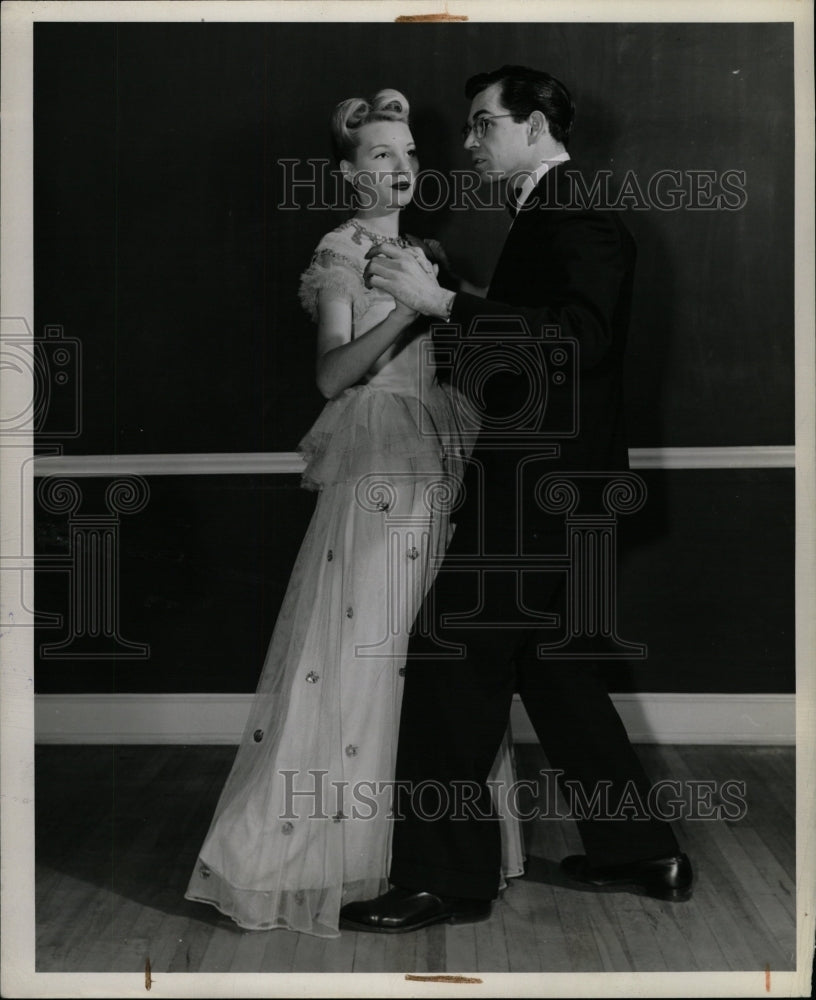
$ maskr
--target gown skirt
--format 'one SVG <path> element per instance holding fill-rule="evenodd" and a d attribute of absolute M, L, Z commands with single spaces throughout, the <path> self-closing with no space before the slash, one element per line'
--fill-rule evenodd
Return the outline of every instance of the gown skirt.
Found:
<path fill-rule="evenodd" d="M 354 386 L 330 401 L 299 447 L 307 463 L 302 484 L 317 491 L 316 507 L 295 561 L 238 751 L 189 882 L 186 898 L 212 904 L 246 929 L 286 928 L 325 937 L 338 937 L 339 908 L 347 902 L 374 896 L 388 888 L 394 775 L 408 634 L 454 529 L 456 495 L 467 450 L 459 435 L 454 391 L 433 381 L 420 392 L 386 369 L 366 384 Z M 502 816 L 503 875 L 522 874 L 523 856 L 518 821 Z M 507 786 L 514 780 L 510 743 L 506 738 L 490 778 Z"/>

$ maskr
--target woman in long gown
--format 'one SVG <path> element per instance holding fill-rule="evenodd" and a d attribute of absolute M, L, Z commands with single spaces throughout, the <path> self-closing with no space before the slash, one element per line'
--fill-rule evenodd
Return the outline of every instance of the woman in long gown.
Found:
<path fill-rule="evenodd" d="M 462 402 L 436 380 L 427 323 L 382 291 L 365 287 L 366 253 L 386 241 L 410 246 L 425 268 L 433 267 L 422 247 L 399 236 L 399 212 L 412 196 L 418 167 L 405 97 L 390 89 L 367 101 L 352 98 L 336 106 L 331 131 L 341 170 L 358 193 L 356 215 L 322 238 L 301 281 L 300 299 L 318 326 L 317 384 L 329 402 L 298 448 L 306 460 L 303 486 L 318 491 L 315 510 L 294 565 L 241 742 L 185 894 L 188 899 L 210 903 L 247 929 L 287 928 L 326 937 L 337 936 L 340 906 L 385 890 L 390 859 L 392 787 L 409 631 L 453 530 L 448 516 L 469 447 L 460 435 Z M 522 856 L 517 822 L 507 815 L 503 821 L 504 873 L 521 874 Z M 493 777 L 507 786 L 513 779 L 507 741 L 498 757 Z"/>

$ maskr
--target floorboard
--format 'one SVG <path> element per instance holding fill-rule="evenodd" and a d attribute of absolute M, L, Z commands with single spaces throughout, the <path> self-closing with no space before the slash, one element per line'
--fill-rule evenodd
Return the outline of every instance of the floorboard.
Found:
<path fill-rule="evenodd" d="M 413 972 L 417 973 L 699 971 L 793 969 L 795 945 L 795 752 L 789 747 L 638 746 L 638 751 L 651 778 L 721 784 L 730 778 L 745 781 L 747 809 L 740 818 L 696 819 L 684 816 L 676 822 L 677 835 L 696 868 L 695 894 L 687 903 L 671 904 L 623 892 L 597 894 L 570 886 L 559 873 L 558 860 L 566 854 L 582 852 L 576 826 L 568 820 L 534 818 L 524 824 L 527 870 L 501 893 L 488 920 L 477 924 L 436 925 L 406 936 L 342 932 L 338 938 L 317 938 L 285 930 L 245 931 L 212 907 L 183 899 L 186 886 L 235 753 L 235 747 L 38 747 L 36 751 L 36 967 L 38 972 L 142 972 L 149 957 L 154 981 L 171 972 Z M 547 763 L 537 746 L 516 747 L 518 778 L 536 779 Z M 723 805 L 715 790 L 711 806 Z"/>

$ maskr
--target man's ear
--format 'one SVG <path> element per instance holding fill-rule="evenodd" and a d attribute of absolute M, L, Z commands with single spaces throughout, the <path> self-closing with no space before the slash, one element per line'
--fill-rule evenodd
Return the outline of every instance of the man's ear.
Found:
<path fill-rule="evenodd" d="M 538 110 L 534 110 L 528 118 L 530 143 L 533 143 L 550 134 L 548 123 L 544 114 Z"/>

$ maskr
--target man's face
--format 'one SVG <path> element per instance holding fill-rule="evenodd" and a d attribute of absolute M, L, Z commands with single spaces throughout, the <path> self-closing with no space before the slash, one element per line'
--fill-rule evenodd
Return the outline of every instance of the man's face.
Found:
<path fill-rule="evenodd" d="M 497 82 L 475 96 L 471 102 L 468 124 L 472 124 L 485 116 L 507 116 L 503 117 L 488 117 L 485 135 L 477 139 L 472 130 L 464 142 L 464 148 L 470 152 L 474 168 L 484 177 L 493 180 L 509 177 L 517 172 L 529 169 L 531 154 L 527 121 L 515 122 L 500 98 L 501 85 Z"/>

